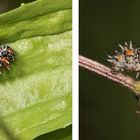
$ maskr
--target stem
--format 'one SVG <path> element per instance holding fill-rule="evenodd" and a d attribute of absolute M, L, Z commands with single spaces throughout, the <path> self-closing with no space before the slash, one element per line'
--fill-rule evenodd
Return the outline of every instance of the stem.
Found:
<path fill-rule="evenodd" d="M 88 69 L 88 70 L 96 73 L 107 78 L 108 79 L 120 84 L 125 87 L 129 88 L 131 90 L 136 92 L 134 86 L 134 82 L 135 82 L 131 77 L 124 75 L 120 73 L 116 73 L 118 74 L 112 72 L 112 70 L 106 66 L 102 64 L 100 64 L 100 63 L 93 60 L 91 60 L 85 57 L 80 55 L 79 58 L 79 63 L 80 67 Z"/>

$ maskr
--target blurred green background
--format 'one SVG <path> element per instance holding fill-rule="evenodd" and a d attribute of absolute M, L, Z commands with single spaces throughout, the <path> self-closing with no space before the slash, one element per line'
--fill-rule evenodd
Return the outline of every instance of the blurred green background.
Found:
<path fill-rule="evenodd" d="M 140 117 L 135 112 L 137 109 L 137 103 L 131 91 L 96 74 L 88 71 L 84 69 L 80 68 L 80 91 L 79 95 L 80 101 L 80 140 L 138 140 L 140 137 Z M 108 66 L 109 64 L 106 60 L 106 54 L 112 54 L 115 49 L 119 50 L 118 43 L 122 44 L 126 41 L 133 41 L 134 46 L 140 47 L 140 0 L 85 0 L 81 0 L 80 3 L 80 54 L 87 57 L 97 61 Z"/>

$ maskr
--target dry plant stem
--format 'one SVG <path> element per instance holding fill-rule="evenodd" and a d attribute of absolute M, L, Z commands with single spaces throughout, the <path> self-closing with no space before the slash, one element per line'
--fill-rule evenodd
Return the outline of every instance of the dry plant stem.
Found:
<path fill-rule="evenodd" d="M 131 90 L 135 91 L 134 86 L 134 81 L 131 77 L 124 75 L 120 73 L 116 74 L 111 72 L 113 71 L 112 70 L 106 66 L 102 64 L 100 64 L 100 63 L 93 60 L 91 60 L 85 57 L 80 55 L 79 58 L 79 63 L 80 67 L 88 69 L 90 71 L 92 71 L 113 81 L 120 84 L 125 87 L 129 88 Z"/>

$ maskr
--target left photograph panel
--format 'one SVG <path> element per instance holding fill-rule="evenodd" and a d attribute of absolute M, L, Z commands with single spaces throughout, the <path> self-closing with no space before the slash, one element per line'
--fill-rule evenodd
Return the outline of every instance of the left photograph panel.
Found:
<path fill-rule="evenodd" d="M 0 140 L 63 140 L 61 139 L 72 140 L 72 0 L 19 0 L 21 1 L 0 0 L 0 90 Z"/>

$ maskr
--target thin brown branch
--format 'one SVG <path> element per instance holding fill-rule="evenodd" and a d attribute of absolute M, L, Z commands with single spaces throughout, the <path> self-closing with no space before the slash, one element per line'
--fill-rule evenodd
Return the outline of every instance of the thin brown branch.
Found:
<path fill-rule="evenodd" d="M 132 90 L 136 92 L 134 88 L 134 82 L 135 82 L 131 77 L 124 75 L 120 73 L 116 74 L 111 72 L 113 71 L 112 70 L 106 66 L 102 64 L 99 63 L 99 62 L 92 60 L 89 59 L 85 57 L 80 55 L 79 58 L 79 63 L 80 67 L 85 68 L 102 76 L 106 77 L 106 78 L 111 80 L 122 85 L 123 86 L 129 88 L 131 90 Z"/>

